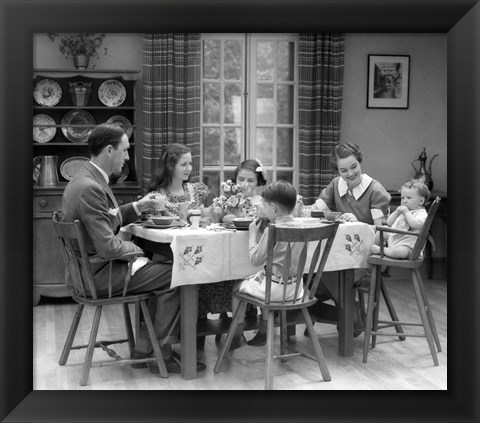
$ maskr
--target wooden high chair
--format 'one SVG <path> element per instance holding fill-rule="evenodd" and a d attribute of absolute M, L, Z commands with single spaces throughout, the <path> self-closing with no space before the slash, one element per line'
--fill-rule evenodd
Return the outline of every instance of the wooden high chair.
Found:
<path fill-rule="evenodd" d="M 380 332 L 381 329 L 393 326 L 422 326 L 425 334 L 402 333 L 402 336 L 419 336 L 426 337 L 435 366 L 439 365 L 435 347 L 441 353 L 441 346 L 419 268 L 423 262 L 422 252 L 428 237 L 431 226 L 439 205 L 440 197 L 436 197 L 429 209 L 427 218 L 420 232 L 418 233 L 391 228 L 387 226 L 377 226 L 376 228 L 380 233 L 380 245 L 381 251 L 380 255 L 371 255 L 367 262 L 373 266 L 370 282 L 364 343 L 363 354 L 363 363 L 367 362 L 370 339 L 372 337 L 372 349 L 376 344 L 377 335 L 388 336 L 398 336 L 398 333 L 390 333 Z M 379 320 L 380 288 L 383 284 L 381 270 L 382 266 L 405 268 L 409 269 L 422 323 L 408 323 L 395 320 L 389 321 Z M 396 259 L 385 256 L 383 252 L 384 232 L 396 233 L 417 236 L 417 239 L 408 259 Z"/>

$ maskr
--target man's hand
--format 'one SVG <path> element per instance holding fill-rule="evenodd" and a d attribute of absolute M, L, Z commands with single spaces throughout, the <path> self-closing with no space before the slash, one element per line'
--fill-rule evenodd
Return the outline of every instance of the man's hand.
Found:
<path fill-rule="evenodd" d="M 158 194 L 148 194 L 136 202 L 136 204 L 140 212 L 144 211 L 164 209 L 164 206 L 166 201 L 166 197 L 162 195 Z"/>

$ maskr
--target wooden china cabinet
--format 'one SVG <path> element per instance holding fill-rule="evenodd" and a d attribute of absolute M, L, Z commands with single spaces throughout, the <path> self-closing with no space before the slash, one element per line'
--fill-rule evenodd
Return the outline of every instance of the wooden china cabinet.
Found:
<path fill-rule="evenodd" d="M 130 140 L 129 161 L 122 171 L 112 182 L 112 188 L 119 204 L 134 201 L 140 193 L 141 187 L 138 179 L 137 162 L 137 153 L 139 146 L 136 134 L 136 104 L 135 91 L 139 72 L 132 70 L 70 70 L 34 69 L 33 74 L 33 253 L 33 305 L 39 304 L 41 296 L 52 297 L 62 297 L 69 296 L 65 284 L 65 269 L 61 253 L 51 220 L 53 211 L 61 210 L 62 193 L 65 187 L 83 161 L 88 160 L 89 156 L 87 142 L 88 133 L 95 125 L 109 121 L 125 125 Z M 58 177 L 58 185 L 50 178 L 46 181 L 42 176 L 41 159 L 36 159 L 44 156 L 56 156 L 56 173 Z M 90 89 L 88 98 L 83 94 Z M 77 86 L 77 92 L 72 91 Z"/>

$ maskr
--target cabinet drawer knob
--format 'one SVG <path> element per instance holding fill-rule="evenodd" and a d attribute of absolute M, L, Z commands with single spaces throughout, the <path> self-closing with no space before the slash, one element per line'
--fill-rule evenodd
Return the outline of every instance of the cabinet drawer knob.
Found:
<path fill-rule="evenodd" d="M 39 204 L 41 208 L 45 208 L 47 205 L 47 201 L 43 199 L 39 201 Z"/>

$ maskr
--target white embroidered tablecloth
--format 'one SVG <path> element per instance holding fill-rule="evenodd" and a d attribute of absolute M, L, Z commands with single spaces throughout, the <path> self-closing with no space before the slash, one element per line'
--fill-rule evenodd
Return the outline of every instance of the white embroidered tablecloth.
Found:
<path fill-rule="evenodd" d="M 155 242 L 170 243 L 174 259 L 172 275 L 172 287 L 184 285 L 209 283 L 244 278 L 258 271 L 262 267 L 255 267 L 250 262 L 248 254 L 248 231 L 213 231 L 202 228 L 196 229 L 183 228 L 179 229 L 163 229 L 147 228 L 137 224 L 131 224 L 121 229 L 123 233 L 128 233 Z M 373 229 L 366 223 L 340 223 L 328 260 L 324 270 L 329 271 L 360 268 L 368 268 L 367 261 L 374 235 Z M 308 225 L 314 222 L 318 225 L 318 218 L 314 221 L 300 218 L 299 223 Z M 308 250 L 313 253 L 315 247 L 311 246 Z"/>

